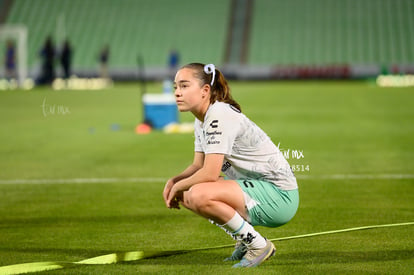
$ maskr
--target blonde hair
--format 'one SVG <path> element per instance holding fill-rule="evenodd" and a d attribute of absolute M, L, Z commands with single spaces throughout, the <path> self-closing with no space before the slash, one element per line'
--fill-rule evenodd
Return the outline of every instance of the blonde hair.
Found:
<path fill-rule="evenodd" d="M 201 81 L 201 86 L 206 85 L 204 84 L 210 85 L 211 89 L 210 94 L 210 104 L 212 104 L 216 101 L 227 103 L 231 105 L 240 111 L 241 111 L 241 107 L 233 98 L 231 94 L 229 85 L 228 85 L 227 81 L 223 75 L 219 70 L 215 69 L 215 74 L 207 74 L 204 69 L 206 65 L 201 63 L 189 63 L 191 64 L 184 65 L 181 69 L 186 68 L 194 70 L 194 76 Z"/>

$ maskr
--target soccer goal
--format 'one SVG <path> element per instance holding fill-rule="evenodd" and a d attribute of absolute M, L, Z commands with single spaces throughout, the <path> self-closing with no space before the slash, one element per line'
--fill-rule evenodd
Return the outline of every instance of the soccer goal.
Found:
<path fill-rule="evenodd" d="M 23 25 L 14 25 L 7 24 L 3 25 L 0 25 L 0 45 L 2 52 L 2 56 L 0 60 L 4 60 L 4 56 L 6 49 L 7 41 L 13 41 L 15 45 L 16 63 L 16 69 L 17 81 L 20 87 L 22 86 L 27 77 L 27 37 L 28 33 L 27 31 L 27 27 Z M 4 72 L 4 63 L 2 65 L 1 71 Z M 3 73 L 1 76 L 5 75 Z"/>

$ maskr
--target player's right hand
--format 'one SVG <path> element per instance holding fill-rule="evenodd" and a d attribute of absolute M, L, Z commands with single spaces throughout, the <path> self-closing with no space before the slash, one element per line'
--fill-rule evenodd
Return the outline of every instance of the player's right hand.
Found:
<path fill-rule="evenodd" d="M 166 202 L 168 202 L 168 198 L 171 190 L 174 184 L 173 180 L 171 179 L 170 179 L 166 182 L 163 192 L 163 198 L 165 202 L 167 207 L 169 207 L 168 203 Z"/>

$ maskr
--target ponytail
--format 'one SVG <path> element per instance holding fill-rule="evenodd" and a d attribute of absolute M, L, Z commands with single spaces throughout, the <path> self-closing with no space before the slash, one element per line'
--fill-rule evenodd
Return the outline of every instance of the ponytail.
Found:
<path fill-rule="evenodd" d="M 216 80 L 213 84 L 211 91 L 210 103 L 212 104 L 216 101 L 227 103 L 231 105 L 240 111 L 241 111 L 241 107 L 240 106 L 233 98 L 231 94 L 230 88 L 227 82 L 227 81 L 223 75 L 219 70 L 216 70 Z"/>
<path fill-rule="evenodd" d="M 241 111 L 241 107 L 233 98 L 231 94 L 229 85 L 228 85 L 227 81 L 221 72 L 215 68 L 216 67 L 212 64 L 205 65 L 200 63 L 191 63 L 182 67 L 183 68 L 189 68 L 195 70 L 195 77 L 201 80 L 202 85 L 209 84 L 211 88 L 210 97 L 210 104 L 212 104 L 216 101 L 227 103 Z"/>

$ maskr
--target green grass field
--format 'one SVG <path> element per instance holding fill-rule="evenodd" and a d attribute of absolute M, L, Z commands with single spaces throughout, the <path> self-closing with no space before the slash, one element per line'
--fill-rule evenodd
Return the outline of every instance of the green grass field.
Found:
<path fill-rule="evenodd" d="M 31 91 L 0 91 L 0 266 L 31 262 L 52 261 L 75 261 L 116 252 L 188 249 L 232 244 L 231 238 L 207 221 L 183 209 L 179 211 L 166 209 L 161 195 L 165 180 L 179 172 L 189 164 L 193 155 L 193 134 L 167 134 L 157 131 L 147 135 L 135 135 L 134 128 L 142 119 L 139 84 L 116 84 L 112 89 L 100 91 L 55 91 L 42 87 Z M 414 94 L 412 88 L 378 88 L 371 82 L 309 82 L 231 82 L 233 95 L 239 101 L 245 114 L 263 128 L 280 148 L 289 154 L 288 162 L 296 167 L 301 199 L 298 213 L 290 223 L 277 229 L 258 227 L 259 232 L 269 239 L 325 231 L 371 225 L 414 222 Z M 275 242 L 277 254 L 254 270 L 234 270 L 231 263 L 221 261 L 232 252 L 232 248 L 212 249 L 165 257 L 108 265 L 80 266 L 45 272 L 49 274 L 135 274 L 139 273 L 180 274 L 407 274 L 414 272 L 414 225 L 407 225 L 334 234 Z M 150 92 L 162 91 L 161 84 L 152 83 L 147 87 Z M 182 122 L 192 121 L 191 114 L 180 114 Z M 292 151 L 301 152 L 304 156 L 292 155 Z"/>

